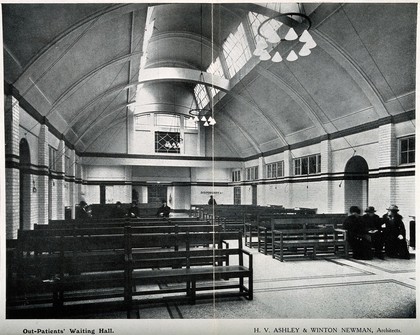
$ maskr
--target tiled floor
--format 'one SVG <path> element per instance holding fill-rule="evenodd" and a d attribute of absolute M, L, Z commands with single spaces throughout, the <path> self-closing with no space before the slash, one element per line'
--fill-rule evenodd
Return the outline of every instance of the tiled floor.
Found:
<path fill-rule="evenodd" d="M 280 262 L 258 252 L 254 249 L 245 248 L 252 252 L 254 259 L 254 301 L 249 301 L 243 298 L 229 298 L 216 300 L 200 300 L 194 305 L 173 302 L 158 306 L 153 305 L 141 307 L 136 314 L 137 318 L 144 319 L 329 319 L 414 318 L 416 297 L 415 285 L 416 279 L 414 254 L 411 260 L 392 259 L 364 261 L 350 259 L 336 258 Z M 112 315 L 102 316 L 102 318 L 125 318 L 124 312 Z"/>

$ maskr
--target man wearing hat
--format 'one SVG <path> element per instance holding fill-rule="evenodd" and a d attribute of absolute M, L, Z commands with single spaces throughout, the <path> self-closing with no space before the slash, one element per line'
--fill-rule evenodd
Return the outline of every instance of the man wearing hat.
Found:
<path fill-rule="evenodd" d="M 374 254 L 376 258 L 384 259 L 383 250 L 383 241 L 382 230 L 381 225 L 382 227 L 382 221 L 379 216 L 375 214 L 376 210 L 373 206 L 370 206 L 365 209 L 365 213 L 362 218 L 366 231 L 366 233 L 370 236 L 373 248 L 374 248 Z"/>
<path fill-rule="evenodd" d="M 373 258 L 372 245 L 371 238 L 367 233 L 365 225 L 360 216 L 361 211 L 359 207 L 355 206 L 351 206 L 349 210 L 349 215 L 343 223 L 343 228 L 348 231 L 348 240 L 353 252 L 353 258 L 356 259 L 369 260 Z"/>
<path fill-rule="evenodd" d="M 383 216 L 383 220 L 384 236 L 385 249 L 386 255 L 390 257 L 395 258 L 409 259 L 410 257 L 406 240 L 406 232 L 404 224 L 402 220 L 402 216 L 398 214 L 399 208 L 395 205 L 391 205 L 388 209 L 387 207 L 388 213 Z"/>

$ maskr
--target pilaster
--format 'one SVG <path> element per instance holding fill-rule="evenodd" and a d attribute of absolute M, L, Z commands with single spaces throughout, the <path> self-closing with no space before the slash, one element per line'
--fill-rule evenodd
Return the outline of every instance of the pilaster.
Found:
<path fill-rule="evenodd" d="M 38 179 L 38 219 L 39 217 L 38 224 L 48 224 L 49 196 L 49 184 L 48 186 L 49 178 L 49 167 L 49 154 L 48 139 L 49 133 L 48 126 L 44 124 L 41 124 L 38 141 L 38 163 L 42 172 Z"/>
<path fill-rule="evenodd" d="M 20 182 L 19 159 L 19 131 L 20 109 L 18 100 L 12 96 L 7 96 L 5 102 L 5 143 L 6 165 L 5 173 L 6 181 L 6 239 L 17 239 L 17 230 L 19 229 L 20 215 L 19 209 L 20 207 Z"/>

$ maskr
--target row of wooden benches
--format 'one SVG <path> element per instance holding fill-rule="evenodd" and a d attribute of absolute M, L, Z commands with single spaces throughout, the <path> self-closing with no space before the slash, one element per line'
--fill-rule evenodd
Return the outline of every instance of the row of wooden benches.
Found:
<path fill-rule="evenodd" d="M 245 245 L 249 247 L 256 247 L 258 250 L 266 255 L 271 254 L 273 258 L 283 261 L 287 258 L 310 257 L 314 258 L 318 255 L 326 255 L 328 254 L 341 255 L 348 258 L 348 251 L 347 232 L 342 229 L 342 223 L 347 215 L 341 214 L 318 214 L 309 216 L 274 217 L 270 216 L 260 216 L 258 221 L 244 224 Z"/>
<path fill-rule="evenodd" d="M 12 258 L 7 260 L 12 265 L 8 268 L 7 283 L 7 316 L 11 318 L 34 316 L 51 318 L 70 314 L 88 308 L 90 300 L 107 299 L 107 306 L 126 310 L 129 317 L 134 307 L 145 301 L 149 303 L 154 300 L 137 298 L 146 295 L 165 294 L 165 299 L 187 299 L 190 303 L 194 303 L 198 291 L 208 292 L 197 297 L 207 297 L 209 292 L 225 290 L 225 295 L 241 295 L 249 299 L 253 299 L 253 278 L 252 255 L 242 248 L 242 234 L 221 232 L 219 227 L 210 232 L 207 226 L 202 233 L 194 225 L 193 232 L 179 226 L 172 230 L 168 226 L 162 233 L 162 226 L 150 226 L 148 232 L 137 230 L 145 227 L 136 227 L 125 226 L 122 230 L 102 231 L 106 228 L 85 228 L 89 231 L 79 229 L 78 235 L 74 230 L 43 229 L 20 233 Z M 171 284 L 178 283 L 177 285 L 159 289 L 143 289 L 145 285 Z M 244 266 L 244 255 L 248 255 L 248 266 Z M 221 281 L 236 278 L 234 283 Z M 218 283 L 210 285 L 206 282 L 214 280 Z M 228 245 L 231 239 L 235 247 Z M 231 256 L 236 258 L 233 265 Z M 179 296 L 183 291 L 187 295 Z"/>

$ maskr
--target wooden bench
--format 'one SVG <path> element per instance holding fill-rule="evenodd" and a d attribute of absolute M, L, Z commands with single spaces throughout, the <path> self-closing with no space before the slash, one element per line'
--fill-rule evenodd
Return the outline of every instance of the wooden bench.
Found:
<path fill-rule="evenodd" d="M 283 262 L 285 258 L 291 258 L 296 259 L 302 257 L 310 257 L 314 259 L 321 254 L 325 255 L 330 254 L 338 255 L 340 253 L 347 258 L 348 254 L 347 236 L 345 230 L 333 228 L 334 227 L 324 227 L 326 228 L 308 229 L 296 229 L 274 230 L 273 233 L 273 250 L 272 257 Z"/>
<path fill-rule="evenodd" d="M 175 225 L 173 224 L 182 225 L 210 225 L 210 222 L 206 221 L 198 220 L 170 220 L 166 221 L 158 220 L 149 220 L 126 219 L 124 220 L 110 220 L 94 222 L 77 220 L 69 222 L 63 221 L 52 221 L 47 225 L 36 225 L 39 227 L 36 229 L 43 229 L 42 226 L 45 227 L 58 229 L 65 228 L 69 229 L 76 228 L 101 228 L 112 227 L 137 226 L 149 226 L 156 225 L 154 226 Z"/>
<path fill-rule="evenodd" d="M 273 238 L 272 234 L 273 230 L 292 229 L 310 229 L 322 227 L 329 227 L 338 228 L 347 216 L 346 214 L 318 214 L 309 216 L 293 215 L 271 216 L 260 216 L 256 228 L 257 234 L 257 243 L 258 251 L 267 254 L 272 252 L 272 244 Z"/>
<path fill-rule="evenodd" d="M 153 234 L 135 233 L 134 228 L 126 227 L 124 234 L 92 236 L 70 236 L 32 237 L 19 241 L 14 261 L 13 274 L 9 279 L 7 287 L 7 317 L 18 317 L 33 316 L 34 311 L 40 317 L 58 317 L 70 314 L 75 310 L 80 312 L 80 306 L 97 306 L 87 301 L 100 299 L 115 300 L 111 307 L 126 310 L 128 315 L 133 307 L 144 302 L 134 298 L 146 295 L 165 294 L 167 299 L 181 299 L 179 292 L 187 293 L 184 297 L 189 303 L 194 303 L 199 291 L 211 292 L 229 290 L 225 295 L 240 295 L 252 300 L 253 287 L 252 255 L 242 249 L 242 239 L 239 233 L 199 233 Z M 132 289 L 145 284 L 184 283 L 184 287 L 168 288 L 157 290 L 136 291 Z M 197 284 L 216 279 L 235 279 L 240 282 L 231 284 L 221 283 L 204 284 L 198 288 Z M 228 248 L 227 240 L 235 240 L 237 248 Z M 248 267 L 244 266 L 243 259 L 244 254 L 248 256 Z M 231 264 L 233 255 L 237 258 L 236 264 Z M 212 247 L 206 248 L 198 246 L 205 244 Z M 247 277 L 248 285 L 243 282 Z M 230 292 L 235 288 L 238 292 Z"/>

